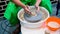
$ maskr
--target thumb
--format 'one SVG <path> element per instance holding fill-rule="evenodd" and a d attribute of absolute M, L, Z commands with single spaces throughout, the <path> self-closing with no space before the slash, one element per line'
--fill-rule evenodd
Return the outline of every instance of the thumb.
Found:
<path fill-rule="evenodd" d="M 27 4 L 27 8 L 30 9 L 30 8 Z"/>
<path fill-rule="evenodd" d="M 37 10 L 38 12 L 40 9 L 38 5 Z"/>
<path fill-rule="evenodd" d="M 39 6 L 35 6 L 37 11 L 41 10 L 40 9 Z"/>

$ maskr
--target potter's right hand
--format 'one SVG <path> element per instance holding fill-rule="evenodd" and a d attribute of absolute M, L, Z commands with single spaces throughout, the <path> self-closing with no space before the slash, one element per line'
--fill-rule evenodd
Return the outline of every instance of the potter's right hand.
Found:
<path fill-rule="evenodd" d="M 30 14 L 32 13 L 28 10 L 30 9 L 29 6 L 27 6 L 24 8 L 25 12 L 25 13 Z"/>

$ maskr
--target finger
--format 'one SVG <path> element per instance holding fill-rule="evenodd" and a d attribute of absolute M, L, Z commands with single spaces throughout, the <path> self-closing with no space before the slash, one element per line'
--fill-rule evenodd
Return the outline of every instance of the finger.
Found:
<path fill-rule="evenodd" d="M 28 14 L 31 14 L 31 12 L 28 12 Z"/>
<path fill-rule="evenodd" d="M 27 8 L 24 10 L 29 11 L 29 9 Z"/>
<path fill-rule="evenodd" d="M 27 9 L 24 11 L 28 14 L 31 14 L 31 12 Z"/>
<path fill-rule="evenodd" d="M 35 6 L 37 11 L 41 10 L 40 9 L 39 6 Z"/>
<path fill-rule="evenodd" d="M 28 14 L 32 14 L 31 13 L 28 8 L 26 10 Z"/>
<path fill-rule="evenodd" d="M 38 11 L 41 9 L 38 7 L 37 10 Z"/>
<path fill-rule="evenodd" d="M 28 9 L 31 9 L 29 8 L 31 7 L 27 6 Z"/>
<path fill-rule="evenodd" d="M 31 12 L 27 11 L 24 13 L 31 14 Z"/>
<path fill-rule="evenodd" d="M 27 8 L 30 9 L 30 8 L 27 4 Z"/>

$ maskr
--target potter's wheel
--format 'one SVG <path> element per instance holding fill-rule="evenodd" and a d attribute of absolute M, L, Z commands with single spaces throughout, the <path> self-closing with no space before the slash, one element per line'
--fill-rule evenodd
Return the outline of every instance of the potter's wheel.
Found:
<path fill-rule="evenodd" d="M 42 20 L 42 11 L 41 10 L 37 11 L 35 7 L 33 8 L 30 7 L 29 11 L 33 14 L 30 14 L 24 13 L 24 19 L 30 22 L 37 22 L 41 20 Z"/>
<path fill-rule="evenodd" d="M 38 11 L 39 12 L 34 11 L 33 13 L 35 13 L 35 16 L 27 14 L 26 12 L 24 15 L 24 17 L 27 21 L 32 22 L 36 22 L 41 20 L 42 18 L 42 13 Z"/>

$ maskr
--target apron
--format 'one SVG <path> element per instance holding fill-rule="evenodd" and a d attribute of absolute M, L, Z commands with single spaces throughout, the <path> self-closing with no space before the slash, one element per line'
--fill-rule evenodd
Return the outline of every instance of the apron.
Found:
<path fill-rule="evenodd" d="M 6 20 L 9 20 L 11 25 L 14 26 L 19 23 L 19 21 L 17 17 L 17 15 L 18 11 L 22 8 L 21 7 L 16 5 L 16 4 L 11 1 L 13 0 L 10 0 L 10 1 L 7 6 L 4 14 L 4 17 L 8 19 Z M 42 0 L 40 4 L 40 6 L 44 7 L 48 10 L 51 15 L 52 12 L 52 7 L 50 1 L 51 0 Z M 36 0 L 22 0 L 20 1 L 26 5 L 28 5 L 33 6 L 36 2 Z"/>

